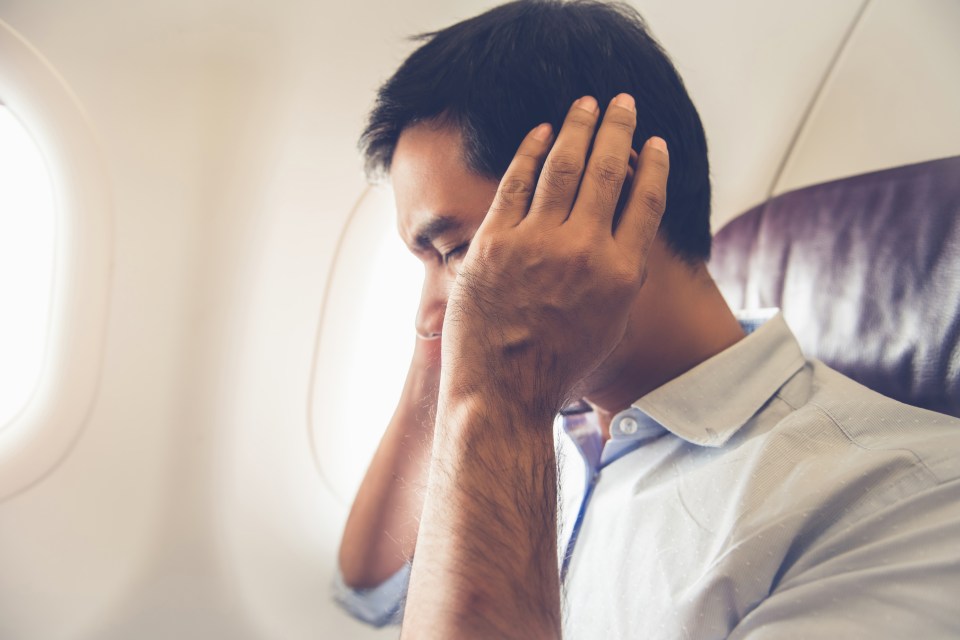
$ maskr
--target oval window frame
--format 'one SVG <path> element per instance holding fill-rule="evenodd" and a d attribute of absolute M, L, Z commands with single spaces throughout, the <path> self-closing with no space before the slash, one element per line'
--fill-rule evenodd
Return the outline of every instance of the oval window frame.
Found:
<path fill-rule="evenodd" d="M 350 505 L 399 399 L 415 342 L 414 321 L 422 285 L 422 267 L 414 256 L 408 254 L 396 232 L 396 211 L 392 189 L 386 184 L 369 185 L 357 200 L 341 229 L 323 293 L 311 367 L 307 413 L 308 439 L 315 468 L 323 484 L 334 498 L 346 508 Z M 363 253 L 387 242 L 410 260 L 404 265 L 395 265 L 398 273 L 405 272 L 412 279 L 416 273 L 416 296 L 399 288 L 397 299 L 387 304 L 390 329 L 375 339 L 382 343 L 384 339 L 396 345 L 392 350 L 397 358 L 384 367 L 377 377 L 382 386 L 368 390 L 377 397 L 361 411 L 353 413 L 341 403 L 343 399 L 336 388 L 357 380 L 356 372 L 362 370 L 364 365 L 381 368 L 377 363 L 358 361 L 348 351 L 352 343 L 351 334 L 365 323 L 357 317 L 371 292 L 356 293 L 356 286 L 374 278 L 378 264 Z M 367 355 L 377 350 L 368 348 Z"/>
<path fill-rule="evenodd" d="M 0 430 L 0 502 L 23 492 L 50 474 L 71 452 L 89 418 L 100 382 L 110 295 L 113 254 L 113 213 L 101 148 L 80 103 L 57 71 L 23 36 L 0 19 L 0 98 L 34 138 L 48 167 L 53 191 L 57 231 L 47 344 L 40 376 L 34 393 L 18 414 Z"/>

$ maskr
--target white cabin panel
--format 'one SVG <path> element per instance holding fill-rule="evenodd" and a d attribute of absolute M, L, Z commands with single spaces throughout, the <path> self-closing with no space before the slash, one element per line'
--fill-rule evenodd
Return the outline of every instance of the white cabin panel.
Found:
<path fill-rule="evenodd" d="M 89 409 L 69 448 L 42 445 L 48 471 L 25 484 L 12 478 L 25 459 L 0 448 L 0 638 L 39 640 L 354 638 L 396 637 L 396 629 L 376 631 L 352 620 L 331 601 L 329 588 L 348 505 L 382 428 L 384 409 L 332 405 L 351 396 L 377 362 L 357 358 L 351 330 L 412 338 L 413 305 L 376 304 L 379 271 L 404 269 L 403 257 L 363 260 L 364 236 L 379 255 L 395 233 L 388 191 L 369 190 L 355 145 L 377 88 L 413 48 L 409 35 L 437 29 L 492 7 L 496 2 L 419 0 L 356 2 L 189 0 L 154 2 L 0 0 L 0 19 L 27 42 L 71 95 L 93 152 L 72 163 L 96 197 L 92 270 L 100 315 L 82 326 L 101 328 L 100 342 L 81 341 L 82 376 L 63 365 L 54 372 Z M 843 125 L 867 108 L 880 120 L 895 120 L 917 94 L 931 105 L 924 112 L 940 120 L 958 111 L 956 41 L 957 4 L 948 0 L 925 0 L 907 5 L 890 0 L 763 1 L 645 0 L 636 3 L 682 74 L 705 123 L 714 173 L 714 226 L 767 197 L 781 172 L 778 189 L 873 166 L 864 157 L 886 164 L 957 152 L 956 138 L 893 131 L 889 153 L 871 142 L 872 129 Z M 408 357 L 402 347 L 368 379 L 382 404 L 397 396 Z M 896 65 L 912 95 L 896 96 L 871 77 Z M 906 43 L 898 55 L 881 47 L 901 23 Z M 0 101 L 7 80 L 0 61 Z M 853 95 L 872 93 L 867 107 Z M 38 429 L 64 424 L 40 420 Z M 58 408 L 50 399 L 36 410 Z"/>

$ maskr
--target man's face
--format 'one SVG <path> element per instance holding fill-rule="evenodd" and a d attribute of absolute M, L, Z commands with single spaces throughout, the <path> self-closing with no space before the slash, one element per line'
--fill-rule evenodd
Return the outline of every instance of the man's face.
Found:
<path fill-rule="evenodd" d="M 473 236 L 479 227 L 493 200 L 499 181 L 479 176 L 468 169 L 462 157 L 459 131 L 451 127 L 437 127 L 430 124 L 420 124 L 404 130 L 397 144 L 391 165 L 391 177 L 396 200 L 399 234 L 410 249 L 425 265 L 425 277 L 416 322 L 416 330 L 421 337 L 436 339 L 440 337 L 449 289 L 456 276 L 457 270 Z"/>
<path fill-rule="evenodd" d="M 405 129 L 397 144 L 391 166 L 391 175 L 397 208 L 399 234 L 413 253 L 418 256 L 425 266 L 425 276 L 416 322 L 416 329 L 421 338 L 440 339 L 448 295 L 468 246 L 494 199 L 499 182 L 471 172 L 462 158 L 460 134 L 455 128 L 421 124 Z M 584 380 L 584 392 L 594 393 L 629 377 L 624 372 L 638 360 L 638 354 L 647 354 L 654 363 L 658 358 L 656 350 L 659 343 L 657 324 L 663 305 L 657 303 L 677 288 L 663 274 L 671 271 L 663 268 L 673 263 L 662 244 L 654 241 L 648 261 L 650 276 L 634 303 L 641 310 L 629 324 L 624 340 L 599 369 Z"/>

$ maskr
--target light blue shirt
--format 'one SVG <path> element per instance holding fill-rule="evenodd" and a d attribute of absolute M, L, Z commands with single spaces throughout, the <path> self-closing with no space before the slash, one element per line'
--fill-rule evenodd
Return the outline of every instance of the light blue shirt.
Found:
<path fill-rule="evenodd" d="M 611 422 L 611 439 L 603 443 L 593 414 L 566 416 L 561 425 L 570 437 L 557 439 L 561 484 L 560 562 L 564 589 L 565 638 L 686 638 L 957 637 L 960 631 L 960 421 L 890 400 L 805 357 L 779 314 L 733 346 L 640 399 Z M 357 616 L 377 625 L 400 619 L 409 572 L 408 566 L 379 588 L 362 592 L 352 591 L 339 582 L 338 599 Z M 748 332 L 759 323 L 746 322 Z"/>

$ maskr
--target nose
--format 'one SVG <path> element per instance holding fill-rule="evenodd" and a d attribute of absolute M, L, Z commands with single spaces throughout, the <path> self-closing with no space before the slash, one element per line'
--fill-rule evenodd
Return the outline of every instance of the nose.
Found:
<path fill-rule="evenodd" d="M 421 338 L 430 339 L 440 339 L 447 301 L 447 288 L 444 278 L 428 274 L 425 278 L 416 319 L 416 331 Z"/>

